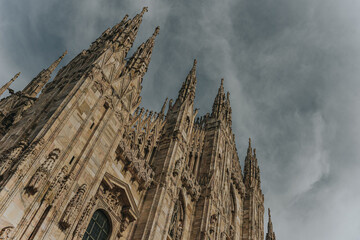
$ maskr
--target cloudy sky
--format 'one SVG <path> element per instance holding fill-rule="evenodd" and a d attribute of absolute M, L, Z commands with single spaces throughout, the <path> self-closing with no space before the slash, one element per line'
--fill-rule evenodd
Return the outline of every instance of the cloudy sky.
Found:
<path fill-rule="evenodd" d="M 41 70 L 46 67 L 67 49 L 69 53 L 63 61 L 67 62 L 99 36 L 102 31 L 120 21 L 127 12 L 132 17 L 144 6 L 149 6 L 135 44 L 135 48 L 150 35 L 158 24 L 161 29 L 156 44 L 148 73 L 144 79 L 143 98 L 145 107 L 158 110 L 166 97 L 175 97 L 195 57 L 198 61 L 198 82 L 196 105 L 202 115 L 210 110 L 221 78 L 225 77 L 225 88 L 230 91 L 233 111 L 233 129 L 236 135 L 239 153 L 244 160 L 248 137 L 252 137 L 260 162 L 263 191 L 265 195 L 265 207 L 271 207 L 274 227 L 279 240 L 360 240 L 360 95 L 360 1 L 352 0 L 186 0 L 179 1 L 161 0 L 62 0 L 4 1 L 0 2 L 0 84 L 6 83 L 16 72 L 22 72 L 18 80 L 11 87 L 18 91 Z"/>

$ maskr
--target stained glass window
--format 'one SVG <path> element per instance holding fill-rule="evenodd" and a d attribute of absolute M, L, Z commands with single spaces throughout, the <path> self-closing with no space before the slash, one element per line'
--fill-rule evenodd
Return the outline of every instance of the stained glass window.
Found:
<path fill-rule="evenodd" d="M 93 215 L 84 235 L 83 240 L 108 240 L 110 235 L 111 226 L 110 221 L 103 211 L 101 210 L 97 210 Z"/>

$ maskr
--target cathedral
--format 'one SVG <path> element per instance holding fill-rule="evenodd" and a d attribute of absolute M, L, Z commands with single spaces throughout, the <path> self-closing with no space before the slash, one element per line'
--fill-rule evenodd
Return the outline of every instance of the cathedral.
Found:
<path fill-rule="evenodd" d="M 268 233 L 264 235 L 264 196 L 261 189 L 260 172 L 255 150 L 249 141 L 244 166 L 242 171 L 232 128 L 232 112 L 229 92 L 225 92 L 222 79 L 210 113 L 198 117 L 194 103 L 197 81 L 195 60 L 174 100 L 166 99 L 161 109 L 156 112 L 139 107 L 141 103 L 142 80 L 148 68 L 159 27 L 131 56 L 127 55 L 132 46 L 147 8 L 141 12 L 131 19 L 126 15 L 121 22 L 103 32 L 99 38 L 58 71 L 57 75 L 50 81 L 52 72 L 56 69 L 66 52 L 47 68 L 43 70 L 21 91 L 15 92 L 9 85 L 18 78 L 18 74 L 0 89 L 0 95 L 7 91 L 10 95 L 0 100 L 0 239 L 5 240 L 35 239 L 52 240 L 64 239 L 105 240 L 125 239 L 130 240 L 197 240 L 275 240 L 269 209 Z"/>

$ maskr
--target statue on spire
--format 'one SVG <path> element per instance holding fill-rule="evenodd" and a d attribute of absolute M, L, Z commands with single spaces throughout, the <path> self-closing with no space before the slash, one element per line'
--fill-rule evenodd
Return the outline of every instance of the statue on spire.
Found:
<path fill-rule="evenodd" d="M 18 73 L 8 82 L 3 86 L 0 88 L 0 97 L 8 88 L 9 90 L 9 86 L 17 79 L 20 74 L 20 72 Z"/>

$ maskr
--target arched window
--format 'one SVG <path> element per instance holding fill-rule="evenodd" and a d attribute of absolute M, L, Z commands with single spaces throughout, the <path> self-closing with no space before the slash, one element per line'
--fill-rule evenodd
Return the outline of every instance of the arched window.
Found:
<path fill-rule="evenodd" d="M 110 235 L 111 229 L 111 224 L 109 219 L 102 210 L 96 210 L 92 217 L 90 222 L 83 237 L 83 240 L 108 240 Z"/>
<path fill-rule="evenodd" d="M 181 201 L 178 199 L 175 203 L 170 225 L 168 234 L 169 238 L 167 239 L 177 240 L 181 239 L 182 234 L 183 230 L 184 216 L 184 207 L 182 201 Z"/>

